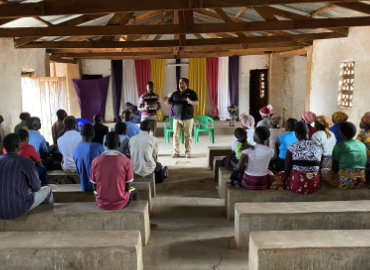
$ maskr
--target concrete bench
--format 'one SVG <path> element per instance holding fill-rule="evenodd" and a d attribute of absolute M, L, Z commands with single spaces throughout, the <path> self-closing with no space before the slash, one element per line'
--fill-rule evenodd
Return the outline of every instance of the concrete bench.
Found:
<path fill-rule="evenodd" d="M 155 175 L 153 172 L 152 174 L 145 176 L 144 177 L 136 174 L 134 176 L 134 183 L 136 183 L 145 182 L 150 184 L 151 192 L 151 196 L 154 197 L 156 196 L 156 188 Z"/>
<path fill-rule="evenodd" d="M 29 213 L 23 216 L 13 220 L 4 220 L 0 219 L 0 231 L 4 232 L 7 231 L 97 231 L 102 230 L 106 231 L 129 230 L 140 230 L 143 245 L 147 244 L 150 236 L 150 226 L 148 205 L 148 201 L 132 201 L 129 206 L 121 210 L 103 210 L 98 207 L 95 202 L 61 203 L 49 204 L 41 205 L 33 210 Z"/>
<path fill-rule="evenodd" d="M 217 183 L 218 179 L 218 170 L 219 172 L 218 168 L 222 166 L 222 160 L 223 160 L 225 156 L 214 156 L 213 161 L 213 166 L 212 166 L 214 174 L 214 179 Z"/>
<path fill-rule="evenodd" d="M 52 184 L 50 186 L 52 189 L 54 197 L 54 203 L 79 202 L 95 202 L 95 197 L 93 192 L 82 192 L 81 189 L 80 184 L 62 184 L 58 185 Z M 130 186 L 135 186 L 140 200 L 147 200 L 149 205 L 149 210 L 152 211 L 152 204 L 151 191 L 150 184 L 145 182 L 137 182 L 135 183 L 130 183 Z"/>
<path fill-rule="evenodd" d="M 355 231 L 351 230 L 334 231 L 326 231 L 315 230 L 311 231 L 289 231 L 283 232 L 279 231 L 261 232 L 252 232 L 250 237 L 249 258 L 249 270 L 265 270 L 288 269 L 304 269 L 337 270 L 360 269 L 370 269 L 370 230 Z"/>
<path fill-rule="evenodd" d="M 50 170 L 52 171 L 47 171 L 48 176 L 49 184 L 80 184 L 80 179 L 78 174 L 76 173 L 68 173 L 62 170 Z"/>
<path fill-rule="evenodd" d="M 24 269 L 35 270 L 61 269 L 87 269 L 91 270 L 112 269 L 143 270 L 142 249 L 140 231 L 103 231 L 55 232 L 4 232 L 0 233 L 0 261 L 1 269 L 14 270 Z"/>
<path fill-rule="evenodd" d="M 230 177 L 232 173 L 233 172 L 229 170 L 224 167 L 219 167 L 218 169 L 217 188 L 219 196 L 222 198 L 225 198 L 226 194 L 226 186 L 229 181 L 230 183 Z"/>
<path fill-rule="evenodd" d="M 207 155 L 208 159 L 208 163 L 209 169 L 211 169 L 212 171 L 213 165 L 213 160 L 215 156 L 225 156 L 231 154 L 232 152 L 231 146 L 208 146 L 208 153 Z"/>
<path fill-rule="evenodd" d="M 321 189 L 315 193 L 304 195 L 294 193 L 288 190 L 277 190 L 273 189 L 261 190 L 245 190 L 247 189 L 232 187 L 226 184 L 225 204 L 225 208 L 228 219 L 234 219 L 234 207 L 236 203 L 245 202 L 305 202 L 328 201 L 340 201 L 363 200 L 370 200 L 370 189 L 366 188 L 346 190 L 342 190 L 323 183 Z"/>
<path fill-rule="evenodd" d="M 364 201 L 337 201 L 315 202 L 301 202 L 267 203 L 238 203 L 235 207 L 235 237 L 236 245 L 240 248 L 248 248 L 249 235 L 251 231 L 292 230 L 299 230 L 322 229 L 326 230 L 339 229 L 370 229 L 370 201 L 362 200 Z"/>

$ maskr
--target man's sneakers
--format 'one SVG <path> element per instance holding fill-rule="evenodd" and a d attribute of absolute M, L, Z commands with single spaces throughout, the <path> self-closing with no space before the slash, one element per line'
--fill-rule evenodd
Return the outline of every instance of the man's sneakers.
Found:
<path fill-rule="evenodd" d="M 172 153 L 171 156 L 171 158 L 178 158 L 180 155 L 177 153 Z"/>
<path fill-rule="evenodd" d="M 179 158 L 180 156 L 180 155 L 176 153 L 172 153 L 171 156 L 171 158 Z M 188 158 L 192 157 L 191 156 L 190 153 L 185 153 L 185 157 Z"/>

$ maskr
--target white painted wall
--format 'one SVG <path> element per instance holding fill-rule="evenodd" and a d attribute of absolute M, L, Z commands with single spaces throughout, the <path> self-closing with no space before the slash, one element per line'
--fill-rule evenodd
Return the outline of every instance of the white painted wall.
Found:
<path fill-rule="evenodd" d="M 45 66 L 45 49 L 15 49 L 14 46 L 13 39 L 7 38 L 0 38 L 0 96 L 0 114 L 4 115 L 5 122 L 2 124 L 7 132 L 13 131 L 15 125 L 19 123 L 19 114 L 22 110 L 21 70 L 27 70 L 36 72 L 36 76 L 41 77 L 46 76 L 48 67 Z"/>
<path fill-rule="evenodd" d="M 370 111 L 370 27 L 357 27 L 350 29 L 349 36 L 346 38 L 322 40 L 315 41 L 313 47 L 313 61 L 311 81 L 311 94 L 310 96 L 311 110 L 318 114 L 323 114 L 331 117 L 332 113 L 339 110 L 346 112 L 349 116 L 349 121 L 354 122 L 358 126 L 361 117 L 366 111 Z M 340 62 L 355 61 L 355 77 L 353 103 L 352 109 L 342 109 L 337 106 L 339 73 Z"/>
<path fill-rule="evenodd" d="M 239 112 L 241 113 L 245 112 L 249 112 L 250 104 L 249 100 L 250 84 L 250 71 L 257 69 L 267 69 L 269 64 L 269 59 L 268 55 L 251 55 L 247 56 L 241 56 L 239 60 Z"/>

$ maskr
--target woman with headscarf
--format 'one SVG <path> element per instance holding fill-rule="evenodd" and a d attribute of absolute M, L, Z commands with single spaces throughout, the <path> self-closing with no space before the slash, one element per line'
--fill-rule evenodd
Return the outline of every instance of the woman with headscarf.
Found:
<path fill-rule="evenodd" d="M 308 128 L 308 138 L 311 139 L 312 139 L 312 135 L 316 132 L 316 129 L 310 125 L 314 122 L 314 121 L 316 117 L 316 114 L 310 111 L 305 111 L 307 112 L 303 112 L 301 116 L 302 120 L 307 124 Z"/>
<path fill-rule="evenodd" d="M 333 150 L 332 159 L 333 160 L 332 169 L 328 171 L 323 180 L 329 184 L 342 189 L 346 189 L 365 186 L 365 170 L 367 159 L 366 147 L 364 143 L 354 139 L 357 131 L 356 126 L 352 123 L 346 121 L 340 124 L 340 132 L 343 139 L 340 143 L 338 141 Z"/>
<path fill-rule="evenodd" d="M 360 127 L 362 130 L 358 135 L 356 139 L 364 143 L 367 149 L 367 157 L 366 174 L 366 178 L 369 183 L 370 181 L 370 112 L 366 112 L 362 118 L 361 117 Z"/>
<path fill-rule="evenodd" d="M 340 124 L 348 120 L 348 115 L 345 113 L 341 111 L 336 111 L 332 116 L 332 121 L 334 124 L 329 130 L 333 132 L 336 138 L 337 142 L 341 142 L 343 139 L 340 134 Z"/>
<path fill-rule="evenodd" d="M 317 131 L 313 134 L 312 138 L 312 142 L 321 147 L 323 151 L 323 155 L 320 167 L 321 175 L 323 177 L 332 166 L 332 155 L 333 149 L 336 143 L 336 139 L 334 133 L 329 130 L 329 128 L 332 124 L 330 119 L 326 115 L 321 115 L 316 117 L 314 126 Z"/>

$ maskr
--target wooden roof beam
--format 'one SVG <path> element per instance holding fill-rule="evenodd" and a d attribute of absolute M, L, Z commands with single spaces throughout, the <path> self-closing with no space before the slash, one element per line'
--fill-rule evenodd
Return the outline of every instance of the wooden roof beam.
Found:
<path fill-rule="evenodd" d="M 60 26 L 75 26 L 89 21 L 94 20 L 101 17 L 107 15 L 105 14 L 95 14 L 93 15 L 83 15 L 79 17 L 69 20 L 59 24 L 56 25 Z M 32 37 L 27 36 L 29 37 L 24 37 L 18 38 L 14 40 L 15 47 L 17 47 L 29 42 L 31 42 L 36 40 L 40 37 Z"/>
<path fill-rule="evenodd" d="M 205 46 L 214 45 L 219 46 L 237 44 L 260 43 L 289 42 L 312 42 L 312 40 L 320 39 L 337 38 L 344 36 L 338 33 L 328 32 L 326 33 L 300 34 L 294 35 L 259 36 L 240 38 L 221 38 L 199 39 L 195 39 L 187 40 L 186 46 Z M 34 42 L 23 45 L 19 48 L 97 48 L 139 48 L 179 46 L 179 40 L 157 40 L 155 41 L 107 41 L 109 42 L 97 41 L 71 42 L 65 41 L 54 42 L 52 41 Z"/>
<path fill-rule="evenodd" d="M 340 7 L 357 11 L 362 12 L 368 14 L 370 14 L 370 5 L 368 4 L 362 3 L 360 2 L 346 3 L 342 2 L 344 3 L 338 3 L 332 4 L 339 7 Z"/>
<path fill-rule="evenodd" d="M 324 13 L 329 10 L 335 8 L 335 5 L 334 4 L 330 4 L 328 5 L 323 7 L 319 9 L 314 11 L 307 15 L 308 18 L 312 18 L 323 13 Z"/>
<path fill-rule="evenodd" d="M 0 29 L 0 37 L 45 36 L 69 36 L 92 35 L 105 35 L 109 36 L 131 34 L 165 34 L 184 33 L 184 28 L 179 25 L 126 25 L 124 26 L 83 26 L 79 27 L 69 26 L 54 26 L 43 28 L 32 27 L 12 28 L 4 28 Z M 262 22 L 227 23 L 223 24 L 216 23 L 200 24 L 195 24 L 189 29 L 185 29 L 185 34 L 204 33 L 219 33 L 224 32 L 255 31 L 278 30 L 305 29 L 326 28 L 345 26 L 361 26 L 370 25 L 370 16 L 365 17 L 343 18 L 313 19 L 295 20 L 268 21 Z"/>
<path fill-rule="evenodd" d="M 303 48 L 299 49 L 290 51 L 281 52 L 279 55 L 280 57 L 284 57 L 299 56 L 306 56 L 307 54 L 307 48 Z"/>
<path fill-rule="evenodd" d="M 221 9 L 223 8 L 215 8 L 216 13 L 227 23 L 231 23 L 234 21 Z M 246 35 L 242 32 L 236 32 L 237 36 L 240 37 L 246 37 Z"/>
<path fill-rule="evenodd" d="M 0 17 L 4 17 L 8 18 L 12 17 L 39 16 L 60 15 L 101 13 L 130 12 L 152 10 L 169 10 L 184 9 L 207 8 L 240 7 L 262 6 L 282 4 L 305 3 L 320 3 L 327 2 L 327 0 L 242 0 L 204 0 L 200 1 L 192 0 L 162 1 L 144 0 L 137 1 L 127 0 L 122 0 L 118 1 L 114 0 L 107 0 L 103 1 L 99 0 L 86 0 L 82 1 L 68 0 L 59 1 L 57 0 L 44 0 L 44 1 L 33 3 L 8 3 L 1 6 L 0 13 Z M 333 0 L 330 2 L 359 2 L 359 0 Z"/>

